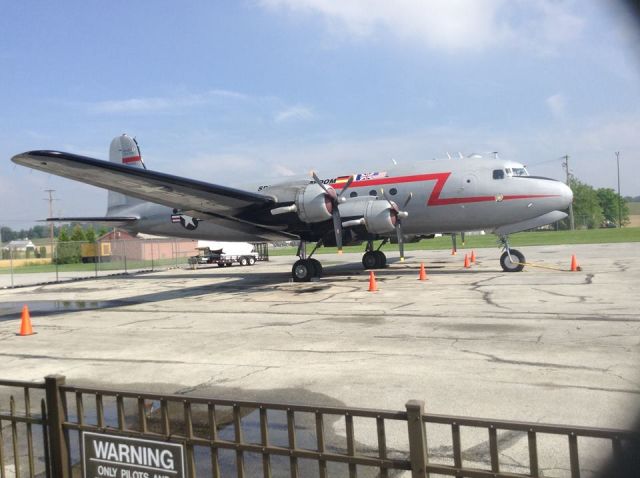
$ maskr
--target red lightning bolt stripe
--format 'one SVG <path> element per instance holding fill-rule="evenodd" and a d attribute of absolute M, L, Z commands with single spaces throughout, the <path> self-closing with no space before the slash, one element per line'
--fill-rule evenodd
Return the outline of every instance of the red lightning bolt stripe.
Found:
<path fill-rule="evenodd" d="M 353 184 L 354 187 L 366 187 L 426 181 L 437 181 L 427 202 L 427 206 L 436 206 L 483 202 L 496 201 L 495 196 L 481 196 L 441 198 L 440 195 L 451 172 L 444 172 L 442 173 L 434 173 L 395 177 L 380 178 L 355 182 Z M 529 199 L 534 198 L 557 197 L 557 195 L 505 195 L 502 200 Z M 345 185 L 337 183 L 332 185 L 335 189 L 341 189 Z"/>

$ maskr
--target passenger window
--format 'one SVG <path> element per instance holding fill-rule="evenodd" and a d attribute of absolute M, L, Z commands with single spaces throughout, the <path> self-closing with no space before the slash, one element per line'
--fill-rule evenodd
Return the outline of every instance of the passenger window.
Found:
<path fill-rule="evenodd" d="M 493 179 L 504 179 L 504 170 L 500 169 L 493 171 Z"/>
<path fill-rule="evenodd" d="M 353 198 L 358 196 L 358 193 L 354 191 L 353 191 L 350 193 L 350 197 Z"/>
<path fill-rule="evenodd" d="M 371 190 L 369 193 L 370 196 L 377 196 L 377 191 L 375 190 Z"/>

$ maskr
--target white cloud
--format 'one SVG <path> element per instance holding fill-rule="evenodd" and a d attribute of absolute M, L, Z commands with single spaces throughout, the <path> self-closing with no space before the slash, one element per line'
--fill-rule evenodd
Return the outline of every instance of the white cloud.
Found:
<path fill-rule="evenodd" d="M 497 46 L 518 46 L 530 48 L 546 53 L 553 50 L 556 45 L 566 42 L 580 35 L 583 22 L 576 14 L 572 13 L 574 2 L 559 2 L 551 0 L 542 0 L 537 2 L 496 0 L 386 0 L 259 0 L 263 6 L 274 11 L 286 11 L 296 15 L 318 14 L 325 18 L 331 32 L 344 31 L 353 36 L 360 38 L 372 37 L 381 30 L 400 39 L 417 42 L 428 47 L 450 51 L 461 50 L 477 51 Z"/>
<path fill-rule="evenodd" d="M 556 118 L 564 118 L 566 111 L 566 98 L 561 94 L 559 93 L 546 98 L 545 102 L 549 109 L 552 115 Z"/>
<path fill-rule="evenodd" d="M 280 123 L 292 121 L 305 120 L 312 119 L 314 116 L 313 112 L 308 108 L 300 105 L 296 105 L 285 109 L 280 111 L 275 115 L 274 120 L 276 123 Z"/>
<path fill-rule="evenodd" d="M 102 101 L 89 104 L 90 111 L 96 113 L 108 113 L 112 114 L 123 113 L 149 113 L 167 111 L 177 109 L 181 109 L 209 104 L 220 99 L 230 99 L 241 100 L 250 98 L 246 95 L 238 92 L 228 90 L 214 89 L 201 94 L 193 94 L 180 96 L 166 97 L 149 97 Z"/>

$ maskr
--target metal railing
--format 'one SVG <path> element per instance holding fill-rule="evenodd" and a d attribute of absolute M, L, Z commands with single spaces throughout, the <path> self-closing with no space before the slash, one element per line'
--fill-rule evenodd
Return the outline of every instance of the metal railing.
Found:
<path fill-rule="evenodd" d="M 579 440 L 589 439 L 600 440 L 609 444 L 609 452 L 598 446 L 602 459 L 612 458 L 620 464 L 629 459 L 631 444 L 640 445 L 640 435 L 633 431 L 447 416 L 424 413 L 424 402 L 410 401 L 402 411 L 255 402 L 81 387 L 67 385 L 63 376 L 47 376 L 44 383 L 0 381 L 0 478 L 21 477 L 21 466 L 31 477 L 44 475 L 65 478 L 74 477 L 82 462 L 82 433 L 88 432 L 184 445 L 186 460 L 186 476 L 265 476 L 320 476 L 395 476 L 397 472 L 410 471 L 412 477 L 442 476 L 511 478 L 549 476 L 549 470 L 555 469 L 562 476 L 580 477 L 587 468 L 580 457 L 590 455 L 594 448 L 585 445 L 586 453 L 580 453 Z M 538 445 L 550 436 L 559 436 L 565 443 L 566 451 L 554 444 L 553 452 L 566 457 L 569 464 L 565 470 L 539 464 L 545 456 Z M 506 463 L 500 440 L 510 433 L 527 442 L 519 450 L 528 457 L 528 464 Z M 9 394 L 9 413 L 4 413 L 3 392 L 7 389 L 22 389 L 24 413 L 17 412 L 15 395 Z M 462 447 L 466 434 L 472 432 L 475 450 L 480 436 L 486 437 L 486 445 L 472 453 Z M 32 410 L 32 393 L 44 393 L 38 414 Z M 6 448 L 2 429 L 10 430 L 12 444 Z M 438 441 L 438 447 L 427 447 L 427 438 Z M 20 439 L 19 426 L 25 426 L 26 434 Z M 38 436 L 34 438 L 32 427 L 38 427 Z M 443 445 L 448 434 L 451 447 Z"/>
<path fill-rule="evenodd" d="M 3 398 L 0 394 L 0 478 L 10 478 L 23 476 L 23 470 L 28 472 L 28 476 L 50 476 L 49 470 L 48 425 L 46 407 L 46 401 L 44 397 L 44 383 L 36 383 L 21 381 L 0 381 L 0 386 L 4 392 L 8 392 L 8 407 L 4 407 Z M 40 399 L 34 400 L 33 394 L 41 395 Z M 9 430 L 10 438 L 5 437 L 5 430 Z"/>

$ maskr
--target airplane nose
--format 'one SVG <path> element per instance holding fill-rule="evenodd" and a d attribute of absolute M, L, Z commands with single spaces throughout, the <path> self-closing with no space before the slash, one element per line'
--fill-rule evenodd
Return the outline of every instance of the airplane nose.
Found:
<path fill-rule="evenodd" d="M 572 203 L 573 199 L 573 193 L 570 187 L 563 183 L 559 183 L 561 200 L 562 205 L 561 209 L 568 208 L 571 203 Z"/>

